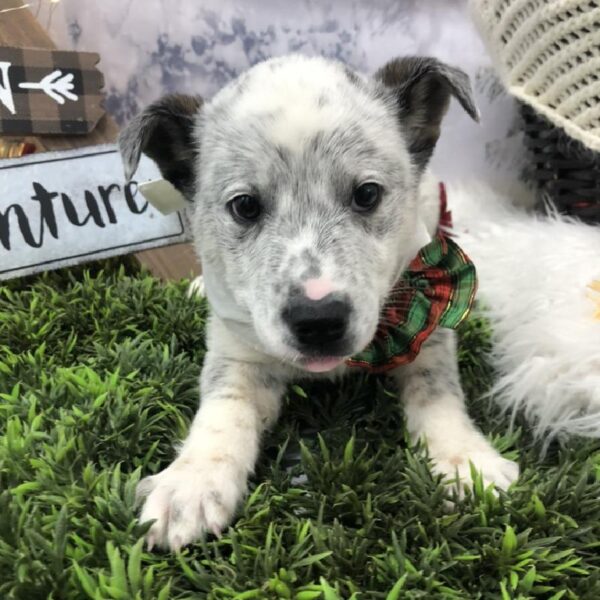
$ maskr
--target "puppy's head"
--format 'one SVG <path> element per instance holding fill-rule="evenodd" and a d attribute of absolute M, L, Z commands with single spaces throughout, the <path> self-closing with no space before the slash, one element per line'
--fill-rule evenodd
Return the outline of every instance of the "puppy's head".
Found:
<path fill-rule="evenodd" d="M 328 370 L 366 346 L 374 336 L 381 311 L 391 289 L 415 253 L 418 186 L 439 135 L 441 120 L 453 95 L 473 118 L 478 118 L 467 76 L 461 71 L 429 58 L 402 58 L 388 63 L 370 79 L 352 72 L 341 64 L 318 58 L 291 56 L 258 64 L 216 95 L 209 104 L 191 97 L 169 96 L 146 109 L 125 128 L 119 140 L 128 176 L 134 172 L 142 151 L 155 160 L 161 171 L 194 204 L 193 231 L 208 283 L 208 295 L 218 315 L 245 325 L 262 351 L 308 370 Z"/>

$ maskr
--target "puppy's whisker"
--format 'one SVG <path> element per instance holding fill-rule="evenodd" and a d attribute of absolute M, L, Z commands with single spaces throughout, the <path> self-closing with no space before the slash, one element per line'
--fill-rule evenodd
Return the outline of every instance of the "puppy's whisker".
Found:
<path fill-rule="evenodd" d="M 415 289 L 412 287 L 408 287 L 400 290 L 396 290 L 396 291 L 390 293 L 387 297 L 388 300 L 394 298 L 401 297 L 407 293 L 408 292 L 410 292 Z"/>
<path fill-rule="evenodd" d="M 388 300 L 383 306 L 383 308 L 391 307 L 399 305 L 409 305 L 412 303 L 411 299 L 403 298 L 399 298 L 395 300 Z"/>
<path fill-rule="evenodd" d="M 399 312 L 403 312 L 409 309 L 411 305 L 407 305 L 403 306 L 399 305 L 398 306 L 390 307 L 380 313 L 380 319 L 388 318 L 388 314 L 390 311 Z"/>
<path fill-rule="evenodd" d="M 391 303 L 384 306 L 380 312 L 381 316 L 385 315 L 387 311 L 397 309 L 405 309 L 410 307 L 412 303 L 408 302 L 404 302 L 406 303 Z"/>

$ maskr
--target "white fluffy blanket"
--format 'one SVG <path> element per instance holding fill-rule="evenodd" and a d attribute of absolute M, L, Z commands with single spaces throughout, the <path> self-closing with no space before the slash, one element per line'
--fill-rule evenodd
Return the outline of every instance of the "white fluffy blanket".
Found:
<path fill-rule="evenodd" d="M 480 284 L 478 297 L 492 323 L 494 334 L 493 362 L 499 372 L 499 379 L 492 393 L 494 398 L 515 415 L 521 409 L 534 426 L 534 432 L 548 440 L 557 435 L 567 434 L 600 437 L 600 317 L 597 303 L 599 294 L 588 287 L 594 281 L 600 281 L 600 227 L 587 225 L 556 215 L 548 218 L 533 214 L 511 205 L 510 198 L 480 184 L 448 185 L 449 200 L 458 242 L 472 258 L 478 268 Z"/>

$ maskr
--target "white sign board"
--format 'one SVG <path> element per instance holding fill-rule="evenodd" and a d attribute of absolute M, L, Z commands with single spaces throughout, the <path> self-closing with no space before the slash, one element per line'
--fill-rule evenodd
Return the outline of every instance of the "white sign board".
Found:
<path fill-rule="evenodd" d="M 175 243 L 187 240 L 184 217 L 178 212 L 165 216 L 149 205 L 137 188 L 137 184 L 160 177 L 158 169 L 150 159 L 143 156 L 133 182 L 125 183 L 119 153 L 114 145 L 101 145 L 70 151 L 39 154 L 15 159 L 0 161 L 0 280 L 97 259 Z"/>

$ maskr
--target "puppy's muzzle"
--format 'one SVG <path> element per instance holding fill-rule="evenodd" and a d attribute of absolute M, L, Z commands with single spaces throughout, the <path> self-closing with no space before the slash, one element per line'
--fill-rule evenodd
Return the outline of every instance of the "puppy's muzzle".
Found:
<path fill-rule="evenodd" d="M 289 328 L 294 338 L 299 350 L 306 354 L 322 356 L 341 355 L 345 354 L 348 345 L 346 340 L 352 307 L 349 301 L 336 294 L 330 294 L 319 300 L 312 300 L 304 296 L 296 296 L 289 301 L 282 313 L 282 318 Z"/>

